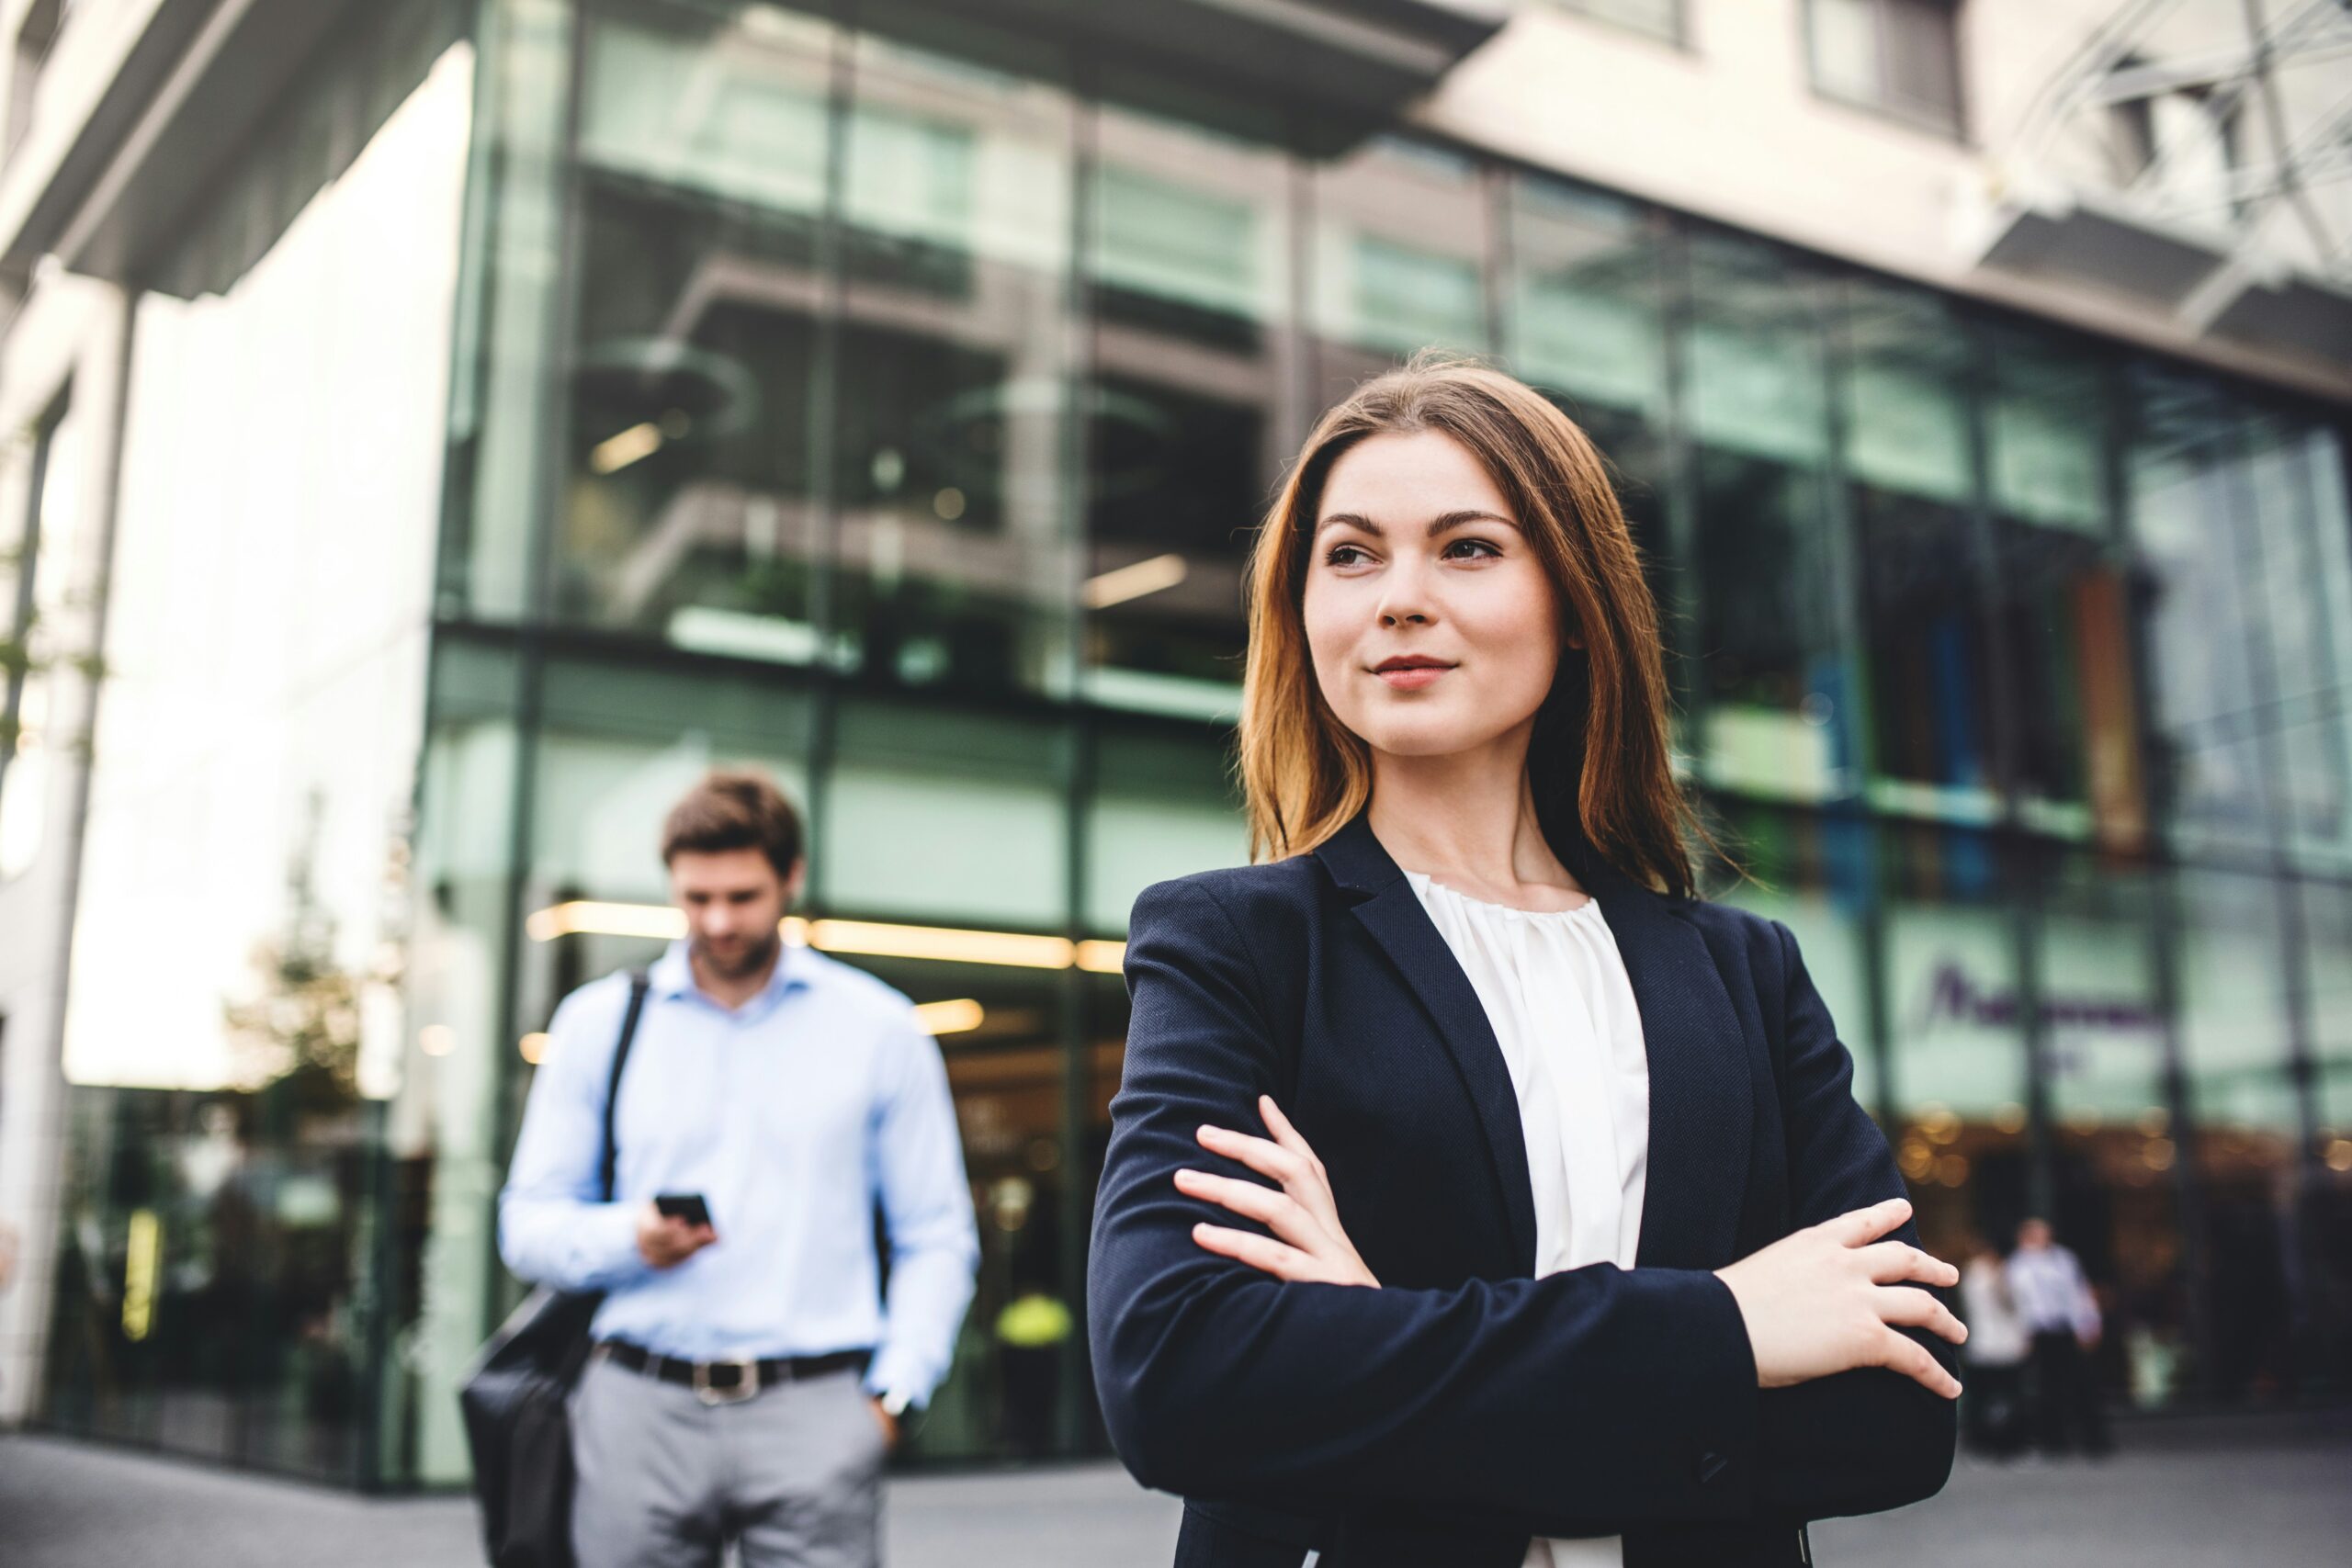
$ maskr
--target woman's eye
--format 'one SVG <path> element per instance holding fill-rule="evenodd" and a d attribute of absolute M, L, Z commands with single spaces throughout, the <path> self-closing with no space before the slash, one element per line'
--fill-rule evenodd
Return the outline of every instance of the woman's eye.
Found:
<path fill-rule="evenodd" d="M 1467 547 L 1482 553 L 1487 557 L 1500 557 L 1500 550 L 1487 541 L 1472 538 L 1463 538 L 1451 543 L 1444 553 L 1450 557 L 1455 550 Z M 1464 558 L 1477 558 L 1476 556 Z"/>
<path fill-rule="evenodd" d="M 1333 547 L 1325 557 L 1328 566 L 1342 567 L 1355 564 L 1355 558 L 1363 554 L 1358 547 L 1351 545 L 1341 544 Z"/>

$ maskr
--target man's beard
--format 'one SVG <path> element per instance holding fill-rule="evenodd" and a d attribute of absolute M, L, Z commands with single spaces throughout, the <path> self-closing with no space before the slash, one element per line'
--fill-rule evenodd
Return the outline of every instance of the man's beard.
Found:
<path fill-rule="evenodd" d="M 739 979 L 757 973 L 766 966 L 779 953 L 782 943 L 780 932 L 771 932 L 764 942 L 745 949 L 741 958 L 731 960 L 712 949 L 698 936 L 692 941 L 691 949 L 695 959 L 719 978 Z"/>

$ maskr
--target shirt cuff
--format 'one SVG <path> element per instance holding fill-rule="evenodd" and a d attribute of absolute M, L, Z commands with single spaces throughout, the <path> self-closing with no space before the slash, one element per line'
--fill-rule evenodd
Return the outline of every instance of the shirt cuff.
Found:
<path fill-rule="evenodd" d="M 649 1269 L 637 1245 L 639 1204 L 617 1201 L 592 1206 L 573 1233 L 574 1277 L 585 1280 L 591 1288 L 607 1287 L 637 1276 Z"/>
<path fill-rule="evenodd" d="M 887 1348 L 875 1356 L 866 1372 L 864 1386 L 868 1393 L 878 1399 L 886 1399 L 894 1393 L 904 1394 L 910 1411 L 925 1408 L 935 1388 L 935 1382 L 920 1377 L 907 1363 L 904 1358 L 893 1356 Z"/>

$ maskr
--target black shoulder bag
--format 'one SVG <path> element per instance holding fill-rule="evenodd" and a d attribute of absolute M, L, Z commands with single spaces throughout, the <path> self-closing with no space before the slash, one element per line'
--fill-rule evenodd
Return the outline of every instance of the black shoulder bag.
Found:
<path fill-rule="evenodd" d="M 569 1519 L 574 1481 L 567 1401 L 588 1360 L 593 1319 L 604 1298 L 603 1292 L 561 1291 L 537 1287 L 492 1336 L 464 1379 L 459 1395 L 481 1515 L 487 1560 L 495 1568 L 574 1568 Z M 615 1124 L 618 1088 L 646 998 L 650 976 L 633 970 L 628 1004 L 610 1069 L 603 1121 L 600 1190 L 608 1203 L 614 1195 L 616 1164 Z"/>

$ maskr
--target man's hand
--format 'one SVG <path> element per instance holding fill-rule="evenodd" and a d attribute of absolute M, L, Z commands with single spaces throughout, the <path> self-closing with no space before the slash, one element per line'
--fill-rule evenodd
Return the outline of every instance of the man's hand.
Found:
<path fill-rule="evenodd" d="M 899 1421 L 889 1414 L 879 1398 L 869 1394 L 866 1401 L 885 1436 L 886 1450 L 895 1450 L 899 1440 L 900 1429 Z"/>
<path fill-rule="evenodd" d="M 670 1269 L 717 1240 L 715 1230 L 707 1224 L 694 1224 L 679 1218 L 662 1215 L 650 1200 L 639 1213 L 637 1228 L 637 1244 L 639 1253 L 654 1269 Z"/>

